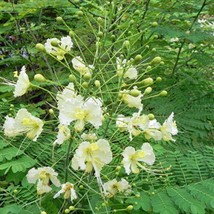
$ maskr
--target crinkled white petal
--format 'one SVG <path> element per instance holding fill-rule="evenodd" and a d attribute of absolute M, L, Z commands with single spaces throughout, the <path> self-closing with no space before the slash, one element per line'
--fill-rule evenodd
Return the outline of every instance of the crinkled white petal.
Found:
<path fill-rule="evenodd" d="M 56 144 L 62 145 L 60 144 L 63 144 L 64 141 L 69 139 L 71 135 L 70 134 L 70 130 L 67 126 L 60 124 L 59 123 L 58 129 L 59 129 L 58 133 L 57 138 L 54 142 L 54 146 Z"/>
<path fill-rule="evenodd" d="M 138 74 L 138 72 L 136 68 L 132 67 L 128 68 L 129 69 L 125 72 L 124 77 L 124 78 L 128 78 L 132 80 L 137 78 Z"/>

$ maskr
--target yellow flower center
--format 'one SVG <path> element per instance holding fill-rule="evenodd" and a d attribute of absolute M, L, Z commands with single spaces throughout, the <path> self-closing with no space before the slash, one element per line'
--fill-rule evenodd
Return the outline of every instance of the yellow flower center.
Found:
<path fill-rule="evenodd" d="M 84 110 L 78 110 L 75 115 L 78 120 L 84 120 L 87 115 L 87 112 Z"/>
<path fill-rule="evenodd" d="M 34 126 L 32 127 L 36 128 L 38 127 L 38 123 L 35 121 L 29 118 L 25 118 L 22 120 L 22 124 L 25 126 Z"/>

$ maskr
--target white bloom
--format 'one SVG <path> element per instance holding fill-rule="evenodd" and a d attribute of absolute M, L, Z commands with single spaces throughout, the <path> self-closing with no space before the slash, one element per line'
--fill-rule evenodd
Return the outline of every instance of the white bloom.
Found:
<path fill-rule="evenodd" d="M 73 68 L 77 71 L 82 75 L 89 74 L 91 74 L 94 68 L 93 65 L 88 65 L 87 67 L 83 60 L 80 56 L 78 56 L 72 59 Z"/>
<path fill-rule="evenodd" d="M 122 178 L 121 181 L 117 181 L 116 179 L 111 180 L 103 184 L 104 192 L 104 194 L 108 197 L 113 197 L 115 194 L 120 193 L 124 193 L 126 195 L 131 193 L 131 188 L 130 184 L 126 180 Z"/>
<path fill-rule="evenodd" d="M 143 96 L 139 90 L 137 90 L 137 87 L 134 87 L 133 90 L 135 90 L 139 92 L 139 95 L 137 96 L 133 96 L 129 93 L 131 92 L 130 90 L 126 90 L 120 91 L 120 93 L 122 96 L 121 98 L 124 103 L 128 105 L 128 107 L 132 108 L 133 107 L 137 108 L 142 110 L 143 106 L 142 102 L 141 104 L 141 99 Z"/>
<path fill-rule="evenodd" d="M 66 102 L 68 100 L 76 97 L 76 93 L 74 88 L 74 84 L 73 83 L 69 83 L 69 85 L 65 87 L 63 91 L 62 92 L 58 92 L 57 97 L 56 97 L 58 101 L 58 109 L 62 108 L 63 106 Z"/>
<path fill-rule="evenodd" d="M 61 145 L 64 141 L 69 139 L 71 135 L 70 134 L 70 129 L 65 125 L 59 124 L 58 129 L 59 129 L 58 133 L 57 138 L 54 143 L 54 145 L 58 144 Z"/>
<path fill-rule="evenodd" d="M 53 168 L 49 167 L 41 167 L 37 169 L 33 168 L 29 170 L 27 176 L 26 176 L 29 183 L 33 183 L 34 185 L 37 181 L 37 193 L 40 195 L 44 193 L 50 192 L 52 188 L 50 186 L 50 182 L 56 186 L 58 187 L 60 186 L 60 182 L 57 177 L 58 175 L 59 174 L 55 172 Z"/>
<path fill-rule="evenodd" d="M 155 155 L 152 148 L 149 143 L 144 143 L 141 148 L 141 149 L 136 151 L 133 147 L 130 146 L 125 148 L 125 149 L 122 154 L 123 156 L 122 164 L 123 163 L 125 170 L 125 171 L 128 175 L 132 172 L 135 173 L 139 173 L 140 170 L 139 169 L 140 163 L 138 162 L 143 162 L 149 165 L 153 165 L 155 161 Z"/>
<path fill-rule="evenodd" d="M 56 198 L 60 196 L 60 194 L 64 194 L 64 199 L 66 199 L 70 198 L 72 203 L 73 201 L 73 200 L 77 199 L 77 195 L 73 184 L 69 182 L 67 182 L 61 185 L 61 190 L 53 196 L 55 197 L 53 198 Z"/>
<path fill-rule="evenodd" d="M 117 74 L 119 77 L 123 76 L 124 78 L 135 79 L 137 78 L 138 73 L 137 69 L 129 65 L 130 63 L 130 61 L 128 61 L 125 59 L 123 59 L 123 60 L 118 57 L 116 59 L 117 70 Z"/>
<path fill-rule="evenodd" d="M 38 137 L 41 133 L 43 129 L 42 128 L 44 124 L 43 121 L 36 117 L 30 114 L 26 109 L 23 108 L 19 110 L 15 118 L 13 118 L 6 116 L 6 118 L 5 122 L 3 126 L 4 130 L 4 134 L 9 137 L 12 137 L 26 133 L 26 134 L 28 138 L 34 140 L 32 141 L 36 141 Z"/>
<path fill-rule="evenodd" d="M 30 86 L 30 82 L 27 74 L 26 73 L 26 69 L 24 65 L 21 69 L 20 74 L 19 74 L 17 82 L 15 86 L 14 96 L 16 97 L 24 95 L 28 90 Z"/>
<path fill-rule="evenodd" d="M 89 98 L 85 101 L 84 101 L 82 96 L 79 95 L 74 98 L 68 100 L 64 103 L 63 107 L 58 110 L 60 110 L 59 115 L 59 119 L 61 124 L 68 125 L 73 121 L 76 121 L 75 128 L 76 131 L 82 131 L 84 127 L 85 122 L 89 122 L 90 123 L 97 129 L 102 125 L 103 116 L 103 112 L 101 107 L 102 105 L 101 100 L 93 97 Z"/>
<path fill-rule="evenodd" d="M 112 158 L 112 154 L 110 146 L 108 141 L 104 139 L 99 139 L 96 143 L 92 143 L 85 141 L 81 143 L 75 152 L 75 154 L 72 160 L 72 167 L 74 170 L 78 170 L 79 168 L 87 172 L 91 172 L 94 168 L 95 174 L 95 176 L 98 177 L 100 176 L 100 172 L 104 165 L 105 165 L 111 162 Z"/>
<path fill-rule="evenodd" d="M 176 123 L 177 122 L 173 121 L 174 114 L 173 111 L 169 117 L 168 117 L 160 128 L 160 130 L 162 134 L 162 139 L 165 141 L 170 141 L 170 140 L 174 141 L 176 140 L 172 138 L 172 135 L 177 135 L 178 131 L 176 124 Z"/>
<path fill-rule="evenodd" d="M 61 40 L 60 40 L 56 38 L 47 39 L 47 41 L 44 45 L 46 52 L 56 57 L 57 57 L 58 60 L 62 60 L 64 59 L 64 55 L 70 51 L 73 46 L 73 43 L 70 37 L 71 36 L 66 36 L 68 37 L 62 37 Z"/>

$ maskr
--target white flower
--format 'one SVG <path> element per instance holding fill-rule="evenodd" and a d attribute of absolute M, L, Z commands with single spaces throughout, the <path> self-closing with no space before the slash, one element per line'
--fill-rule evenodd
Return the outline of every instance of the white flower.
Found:
<path fill-rule="evenodd" d="M 103 184 L 104 192 L 104 194 L 108 197 L 112 197 L 116 194 L 119 193 L 125 193 L 123 194 L 127 195 L 131 193 L 131 188 L 130 184 L 126 180 L 122 178 L 121 181 L 117 181 L 116 179 L 111 180 Z"/>
<path fill-rule="evenodd" d="M 121 77 L 123 76 L 124 78 L 135 79 L 137 78 L 138 73 L 137 69 L 129 65 L 130 63 L 130 61 L 128 61 L 125 59 L 123 59 L 123 60 L 118 57 L 116 59 L 117 70 L 117 74 L 120 78 Z"/>
<path fill-rule="evenodd" d="M 58 144 L 61 145 L 64 141 L 69 139 L 71 135 L 70 134 L 70 129 L 65 125 L 59 124 L 58 129 L 59 130 L 58 133 L 57 138 L 54 143 L 54 145 Z"/>
<path fill-rule="evenodd" d="M 123 163 L 125 170 L 125 171 L 128 175 L 132 172 L 135 173 L 139 173 L 140 169 L 139 171 L 140 163 L 138 162 L 143 162 L 149 165 L 153 165 L 155 161 L 155 155 L 152 148 L 149 143 L 144 143 L 141 148 L 141 149 L 136 151 L 133 147 L 130 146 L 125 148 L 125 149 L 122 154 L 123 156 L 122 164 Z"/>
<path fill-rule="evenodd" d="M 86 141 L 96 141 L 97 139 L 97 137 L 95 133 L 88 133 L 90 134 L 83 133 L 81 136 L 82 139 Z"/>
<path fill-rule="evenodd" d="M 71 36 L 66 36 L 68 37 L 62 37 L 61 40 L 60 40 L 56 38 L 47 39 L 47 41 L 44 45 L 46 52 L 56 57 L 57 57 L 58 60 L 62 60 L 64 59 L 64 55 L 70 51 L 73 46 L 73 43 L 70 37 Z"/>
<path fill-rule="evenodd" d="M 87 141 L 82 142 L 79 146 L 75 152 L 75 154 L 72 160 L 72 167 L 74 170 L 78 170 L 79 168 L 87 172 L 91 172 L 94 168 L 95 174 L 95 176 L 98 177 L 100 176 L 100 172 L 104 165 L 105 165 L 111 162 L 112 158 L 112 154 L 110 146 L 108 141 L 104 139 L 99 139 L 96 143 L 91 143 Z"/>
<path fill-rule="evenodd" d="M 53 198 L 56 198 L 60 196 L 60 194 L 64 194 L 64 199 L 66 199 L 70 198 L 72 203 L 73 201 L 73 200 L 77 199 L 77 195 L 73 184 L 69 182 L 67 182 L 61 185 L 61 190 L 53 196 L 55 197 Z"/>
<path fill-rule="evenodd" d="M 103 115 L 102 105 L 101 100 L 93 97 L 88 98 L 85 102 L 82 96 L 79 95 L 74 98 L 69 99 L 64 103 L 63 107 L 58 110 L 60 110 L 59 115 L 59 119 L 61 124 L 68 125 L 73 121 L 76 121 L 75 128 L 76 131 L 82 131 L 86 122 L 90 123 L 97 129 L 102 125 Z"/>
<path fill-rule="evenodd" d="M 15 85 L 14 97 L 22 96 L 23 95 L 27 92 L 30 86 L 30 82 L 27 74 L 26 73 L 26 69 L 24 65 L 21 69 L 20 73 L 18 77 L 17 83 Z"/>
<path fill-rule="evenodd" d="M 55 172 L 53 168 L 49 167 L 41 167 L 37 169 L 33 168 L 29 170 L 27 176 L 26 176 L 29 183 L 33 183 L 34 185 L 37 181 L 37 193 L 40 195 L 44 193 L 50 192 L 52 188 L 50 186 L 51 183 L 58 187 L 60 186 L 60 182 L 57 177 L 58 175 L 59 174 Z"/>
<path fill-rule="evenodd" d="M 87 67 L 83 60 L 80 56 L 78 56 L 72 59 L 73 68 L 77 71 L 82 75 L 89 74 L 91 74 L 94 68 L 93 65 L 88 65 Z"/>
<path fill-rule="evenodd" d="M 3 126 L 4 130 L 4 134 L 9 137 L 12 137 L 26 133 L 26 134 L 28 138 L 34 140 L 32 141 L 36 141 L 38 137 L 41 133 L 43 129 L 42 128 L 44 124 L 43 121 L 36 117 L 30 114 L 26 109 L 23 108 L 19 110 L 15 118 L 13 118 L 6 116 L 6 118 L 5 122 Z"/>
<path fill-rule="evenodd" d="M 168 117 L 160 128 L 160 130 L 162 134 L 162 139 L 165 141 L 170 141 L 170 140 L 174 141 L 176 140 L 172 138 L 172 135 L 177 135 L 178 131 L 176 124 L 176 123 L 177 122 L 173 121 L 174 114 L 173 111 L 169 117 Z"/>
<path fill-rule="evenodd" d="M 121 100 L 131 108 L 134 107 L 142 110 L 143 106 L 142 102 L 141 104 L 141 99 L 143 96 L 139 90 L 137 90 L 137 87 L 135 87 L 132 89 L 136 91 L 140 93 L 139 94 L 138 96 L 133 96 L 129 93 L 131 92 L 130 90 L 126 90 L 120 91 L 120 93 L 122 96 L 121 95 Z"/>
<path fill-rule="evenodd" d="M 62 92 L 58 92 L 57 95 L 57 97 L 56 97 L 58 101 L 58 109 L 62 108 L 64 104 L 65 104 L 67 100 L 74 98 L 77 96 L 74 88 L 74 84 L 73 83 L 69 83 L 69 85 L 65 87 L 63 91 Z"/>

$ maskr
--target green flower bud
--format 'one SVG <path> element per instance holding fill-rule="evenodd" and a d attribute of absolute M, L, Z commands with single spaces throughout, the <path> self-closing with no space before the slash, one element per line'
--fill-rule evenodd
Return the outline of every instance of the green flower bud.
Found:
<path fill-rule="evenodd" d="M 154 35 L 153 38 L 156 39 L 158 38 L 158 35 Z"/>
<path fill-rule="evenodd" d="M 161 77 L 157 77 L 156 80 L 156 82 L 161 82 L 162 80 L 162 78 Z"/>
<path fill-rule="evenodd" d="M 41 74 L 38 74 L 34 75 L 34 80 L 38 82 L 45 82 L 46 81 L 45 77 Z"/>
<path fill-rule="evenodd" d="M 41 214 L 48 214 L 44 211 L 42 211 Z"/>
<path fill-rule="evenodd" d="M 80 189 L 84 189 L 84 186 L 82 185 L 79 186 Z"/>
<path fill-rule="evenodd" d="M 74 4 L 75 2 L 76 4 L 80 2 L 80 0 L 74 0 Z"/>
<path fill-rule="evenodd" d="M 162 92 L 161 90 L 160 96 L 165 96 L 169 93 L 165 90 L 163 90 Z"/>
<path fill-rule="evenodd" d="M 89 81 L 91 79 L 91 75 L 88 71 L 88 73 L 84 74 L 83 78 L 87 81 Z"/>
<path fill-rule="evenodd" d="M 151 66 L 147 66 L 146 71 L 149 71 L 153 68 Z"/>
<path fill-rule="evenodd" d="M 87 82 L 83 82 L 82 84 L 83 88 L 87 89 L 88 87 L 88 83 Z"/>
<path fill-rule="evenodd" d="M 16 189 L 12 192 L 15 194 L 19 191 Z"/>
<path fill-rule="evenodd" d="M 131 21 L 130 19 L 130 23 L 129 21 L 130 25 L 131 25 L 135 23 L 136 22 L 132 19 Z"/>
<path fill-rule="evenodd" d="M 76 77 L 72 74 L 69 75 L 69 79 L 71 82 L 75 82 L 76 81 Z"/>
<path fill-rule="evenodd" d="M 154 22 L 150 25 L 153 27 L 159 26 L 158 25 L 158 23 L 156 22 Z"/>
<path fill-rule="evenodd" d="M 70 211 L 69 209 L 65 209 L 65 212 L 66 214 L 71 212 Z"/>
<path fill-rule="evenodd" d="M 116 169 L 116 170 L 120 170 L 121 168 L 121 166 L 117 166 Z"/>
<path fill-rule="evenodd" d="M 73 37 L 74 35 L 75 37 L 75 32 L 72 30 L 69 31 L 69 36 Z"/>
<path fill-rule="evenodd" d="M 142 55 L 138 54 L 139 55 L 136 55 L 134 60 L 137 62 L 141 61 L 143 59 Z"/>
<path fill-rule="evenodd" d="M 153 80 L 150 76 L 149 78 L 144 79 L 141 83 L 144 85 L 149 85 L 153 84 Z"/>
<path fill-rule="evenodd" d="M 75 210 L 75 207 L 73 206 L 69 206 L 69 210 L 71 211 Z"/>
<path fill-rule="evenodd" d="M 111 36 L 111 39 L 115 39 L 115 35 L 113 33 Z"/>
<path fill-rule="evenodd" d="M 127 39 L 125 42 L 124 40 L 123 47 L 129 48 L 130 47 L 130 43 Z"/>
<path fill-rule="evenodd" d="M 59 43 L 60 42 L 56 39 L 52 39 L 54 40 L 51 40 L 51 45 L 57 47 Z"/>
<path fill-rule="evenodd" d="M 151 64 L 158 64 L 162 61 L 161 57 L 155 57 L 151 62 Z"/>
<path fill-rule="evenodd" d="M 103 32 L 101 31 L 99 31 L 97 35 L 97 36 L 101 38 L 102 36 L 103 38 Z"/>
<path fill-rule="evenodd" d="M 100 86 L 100 81 L 99 80 L 95 80 L 95 82 L 94 83 L 97 88 L 101 87 Z"/>
<path fill-rule="evenodd" d="M 37 50 L 44 52 L 45 50 L 45 48 L 43 44 L 39 43 L 37 43 L 35 47 L 36 47 Z"/>
<path fill-rule="evenodd" d="M 148 114 L 149 119 L 152 120 L 156 117 L 152 114 Z"/>
<path fill-rule="evenodd" d="M 152 48 L 152 52 L 156 52 L 156 48 Z"/>
<path fill-rule="evenodd" d="M 163 60 L 162 62 L 161 60 L 160 65 L 164 65 L 165 64 Z"/>
<path fill-rule="evenodd" d="M 58 22 L 63 22 L 63 18 L 61 17 L 57 17 L 56 20 Z"/>
<path fill-rule="evenodd" d="M 147 87 L 144 92 L 144 95 L 149 94 L 152 92 L 152 88 L 151 87 Z"/>
<path fill-rule="evenodd" d="M 134 90 L 131 90 L 129 94 L 132 96 L 137 97 L 140 95 L 140 91 L 136 89 L 132 89 Z"/>
<path fill-rule="evenodd" d="M 139 15 L 140 14 L 140 10 L 136 10 L 134 13 L 134 14 Z"/>
<path fill-rule="evenodd" d="M 83 11 L 79 10 L 79 12 L 78 10 L 76 14 L 79 16 L 83 16 L 84 12 L 83 14 Z"/>
<path fill-rule="evenodd" d="M 14 108 L 14 105 L 12 104 L 9 106 L 12 108 Z"/>
<path fill-rule="evenodd" d="M 98 23 L 100 23 L 100 25 L 103 21 L 104 20 L 100 17 L 97 18 Z"/>
<path fill-rule="evenodd" d="M 54 114 L 54 110 L 52 109 L 50 109 L 48 110 L 49 114 Z"/>
<path fill-rule="evenodd" d="M 148 49 L 151 47 L 148 45 L 146 45 L 145 48 Z"/>
<path fill-rule="evenodd" d="M 138 193 L 134 196 L 137 198 L 140 198 L 141 197 L 140 193 Z"/>
<path fill-rule="evenodd" d="M 133 210 L 133 206 L 131 205 L 130 205 L 125 209 L 129 211 Z"/>

